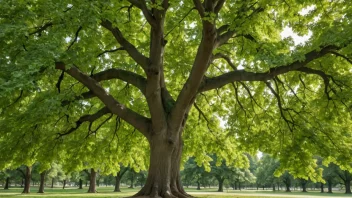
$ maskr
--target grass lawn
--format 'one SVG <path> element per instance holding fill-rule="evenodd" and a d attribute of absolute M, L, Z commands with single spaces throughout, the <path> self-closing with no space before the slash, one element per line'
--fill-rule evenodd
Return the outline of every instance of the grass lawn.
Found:
<path fill-rule="evenodd" d="M 83 189 L 78 189 L 75 187 L 69 187 L 65 189 L 59 188 L 52 188 L 47 187 L 44 194 L 40 194 L 36 193 L 38 191 L 38 187 L 31 187 L 31 194 L 21 194 L 23 188 L 11 188 L 7 190 L 0 189 L 0 197 L 9 198 L 19 197 L 42 198 L 48 197 L 52 198 L 75 197 L 127 197 L 131 196 L 137 192 L 140 188 L 131 189 L 125 188 L 121 188 L 122 192 L 113 192 L 113 187 L 98 187 L 97 189 L 98 193 L 92 194 L 87 193 L 87 186 Z M 352 197 L 351 195 L 346 195 L 341 192 L 336 192 L 332 194 L 323 193 L 317 192 L 307 192 L 309 193 L 295 192 L 287 193 L 282 191 L 278 191 L 274 192 L 270 191 L 253 191 L 245 190 L 239 191 L 229 190 L 222 193 L 216 192 L 215 188 L 209 188 L 198 190 L 194 189 L 185 189 L 188 193 L 196 197 L 213 198 L 254 198 L 264 197 L 269 198 L 293 198 L 291 197 L 305 198 L 310 197 L 310 198 L 341 197 Z"/>

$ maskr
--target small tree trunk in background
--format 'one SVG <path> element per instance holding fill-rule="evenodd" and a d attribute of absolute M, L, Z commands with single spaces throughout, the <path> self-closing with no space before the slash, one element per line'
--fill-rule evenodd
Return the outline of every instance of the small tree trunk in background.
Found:
<path fill-rule="evenodd" d="M 52 181 L 51 188 L 55 187 L 54 186 L 54 178 L 52 178 Z"/>
<path fill-rule="evenodd" d="M 332 193 L 332 181 L 331 180 L 327 180 L 328 186 L 328 193 Z"/>
<path fill-rule="evenodd" d="M 119 173 L 120 173 L 119 171 L 115 177 L 115 187 L 114 192 L 121 192 L 120 187 L 120 181 L 121 179 Z"/>
<path fill-rule="evenodd" d="M 241 189 L 241 182 L 238 182 L 238 187 L 240 191 Z"/>
<path fill-rule="evenodd" d="M 273 186 L 273 191 L 276 191 L 276 188 L 274 183 Z"/>
<path fill-rule="evenodd" d="M 285 184 L 286 186 L 286 192 L 291 192 L 290 187 L 291 186 L 287 183 Z"/>
<path fill-rule="evenodd" d="M 79 189 L 83 189 L 82 184 L 83 186 L 83 182 L 82 179 L 79 179 Z"/>
<path fill-rule="evenodd" d="M 132 169 L 132 175 L 130 179 L 131 183 L 129 188 L 132 188 L 133 190 L 134 186 L 134 175 L 135 177 L 134 172 Z"/>
<path fill-rule="evenodd" d="M 44 193 L 44 189 L 45 177 L 46 171 L 42 171 L 44 172 L 40 173 L 40 184 L 39 188 L 38 193 Z"/>
<path fill-rule="evenodd" d="M 94 169 L 92 168 L 91 167 L 90 182 L 88 193 L 94 193 L 98 192 L 96 190 L 96 173 Z"/>
<path fill-rule="evenodd" d="M 61 189 L 65 189 L 66 181 L 66 179 L 64 179 L 63 182 L 63 188 Z"/>
<path fill-rule="evenodd" d="M 348 178 L 344 183 L 345 185 L 345 190 L 346 188 L 345 193 L 346 194 L 351 194 L 351 182 Z"/>
<path fill-rule="evenodd" d="M 322 182 L 320 185 L 321 193 L 324 193 L 324 184 Z"/>
<path fill-rule="evenodd" d="M 6 182 L 4 188 L 4 190 L 8 190 L 9 188 L 9 184 L 10 178 L 8 177 L 6 177 Z"/>
<path fill-rule="evenodd" d="M 197 190 L 201 190 L 200 186 L 200 182 L 198 180 L 197 182 Z"/>
<path fill-rule="evenodd" d="M 30 193 L 30 189 L 31 173 L 31 168 L 33 167 L 29 166 L 26 166 L 25 181 L 24 189 L 22 193 Z"/>
<path fill-rule="evenodd" d="M 307 192 L 306 186 L 307 182 L 302 182 L 302 192 Z"/>
<path fill-rule="evenodd" d="M 24 185 L 24 179 L 22 177 L 21 186 L 22 188 Z"/>
<path fill-rule="evenodd" d="M 218 179 L 219 184 L 218 188 L 218 192 L 223 192 L 223 185 L 224 179 Z"/>

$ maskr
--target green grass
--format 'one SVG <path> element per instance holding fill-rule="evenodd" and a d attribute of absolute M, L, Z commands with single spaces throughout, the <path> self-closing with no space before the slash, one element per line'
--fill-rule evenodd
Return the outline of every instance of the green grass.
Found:
<path fill-rule="evenodd" d="M 77 189 L 77 187 L 69 187 L 65 189 L 59 188 L 53 188 L 45 187 L 45 194 L 41 194 L 35 193 L 38 191 L 38 187 L 31 187 L 31 194 L 22 194 L 22 188 L 11 188 L 7 190 L 0 189 L 0 197 L 9 198 L 19 197 L 42 198 L 52 198 L 83 197 L 127 197 L 131 196 L 137 192 L 140 188 L 131 189 L 127 188 L 121 188 L 122 192 L 113 192 L 113 187 L 98 187 L 97 189 L 98 193 L 92 194 L 87 193 L 87 186 L 83 189 Z M 241 190 L 243 191 L 226 190 L 222 193 L 216 192 L 216 188 L 207 188 L 200 190 L 196 190 L 195 188 L 185 189 L 188 193 L 196 197 L 213 198 L 257 198 L 261 197 L 272 198 L 288 198 L 297 197 L 301 198 L 308 197 L 351 197 L 351 195 L 346 195 L 341 192 L 336 192 L 332 194 L 325 193 L 321 193 L 316 191 L 305 193 L 300 192 L 296 191 L 294 192 L 288 193 L 281 191 L 271 192 L 273 191 L 257 191 Z"/>

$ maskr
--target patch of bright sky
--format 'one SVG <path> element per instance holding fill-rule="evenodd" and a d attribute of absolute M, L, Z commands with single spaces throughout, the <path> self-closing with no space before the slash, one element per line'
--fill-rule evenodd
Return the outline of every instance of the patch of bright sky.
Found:
<path fill-rule="evenodd" d="M 307 35 L 301 36 L 294 32 L 291 27 L 286 26 L 282 32 L 281 31 L 281 35 L 280 33 L 282 39 L 284 39 L 290 37 L 292 38 L 296 46 L 297 45 L 301 45 L 308 41 L 311 37 L 312 36 L 312 32 L 310 30 Z M 316 8 L 316 6 L 314 5 L 312 5 L 302 9 L 299 13 L 301 16 L 305 16 L 306 15 L 310 12 Z M 318 17 L 317 19 L 314 20 L 318 20 Z M 293 47 L 292 49 L 294 49 Z"/>

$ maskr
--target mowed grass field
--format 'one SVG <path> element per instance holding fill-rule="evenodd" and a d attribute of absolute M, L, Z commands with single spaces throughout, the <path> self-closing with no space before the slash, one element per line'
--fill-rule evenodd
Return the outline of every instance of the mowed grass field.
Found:
<path fill-rule="evenodd" d="M 121 188 L 122 192 L 113 192 L 113 187 L 97 187 L 98 193 L 93 194 L 87 193 L 88 188 L 86 187 L 83 189 L 77 189 L 77 187 L 68 187 L 64 189 L 58 187 L 54 188 L 47 187 L 44 194 L 37 194 L 38 187 L 31 187 L 31 194 L 22 194 L 22 188 L 16 188 L 14 187 L 7 190 L 0 189 L 0 197 L 8 198 L 19 197 L 42 198 L 48 197 L 49 198 L 58 198 L 73 197 L 77 198 L 82 197 L 128 197 L 133 195 L 141 188 L 128 189 L 130 188 Z M 254 198 L 264 197 L 269 198 L 290 198 L 294 197 L 303 198 L 318 198 L 333 197 L 337 198 L 342 197 L 352 197 L 352 195 L 347 195 L 342 192 L 335 192 L 332 194 L 325 193 L 321 193 L 317 191 L 312 191 L 307 193 L 303 193 L 298 191 L 288 193 L 281 191 L 271 192 L 273 191 L 264 191 L 242 190 L 243 191 L 235 190 L 226 190 L 222 193 L 216 191 L 216 188 L 208 188 L 200 190 L 197 190 L 193 188 L 190 188 L 185 190 L 193 196 L 197 197 L 212 198 Z"/>

